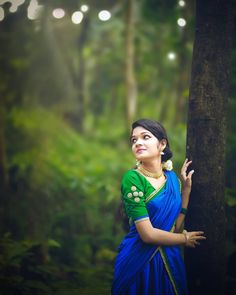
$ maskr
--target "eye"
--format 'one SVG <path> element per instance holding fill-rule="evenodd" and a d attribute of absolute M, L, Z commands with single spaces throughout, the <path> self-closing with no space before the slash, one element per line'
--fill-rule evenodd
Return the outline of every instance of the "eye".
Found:
<path fill-rule="evenodd" d="M 145 134 L 143 138 L 146 140 L 150 138 L 152 137 L 150 136 L 146 134 Z"/>
<path fill-rule="evenodd" d="M 131 140 L 131 144 L 135 144 L 137 140 L 136 138 L 132 138 Z"/>

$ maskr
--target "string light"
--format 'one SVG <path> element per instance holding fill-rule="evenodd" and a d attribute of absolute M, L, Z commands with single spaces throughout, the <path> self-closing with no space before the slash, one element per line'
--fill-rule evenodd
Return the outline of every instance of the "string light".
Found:
<path fill-rule="evenodd" d="M 72 15 L 71 19 L 74 24 L 80 24 L 82 21 L 83 17 L 83 13 L 80 11 L 75 11 Z"/>
<path fill-rule="evenodd" d="M 173 52 L 169 52 L 167 55 L 168 59 L 170 60 L 174 60 L 176 58 L 176 54 Z"/>
<path fill-rule="evenodd" d="M 34 20 L 38 18 L 39 18 L 40 15 L 42 10 L 43 6 L 38 4 L 37 0 L 31 0 L 27 10 L 27 16 L 30 20 Z"/>
<path fill-rule="evenodd" d="M 10 9 L 9 7 L 9 12 L 13 13 L 17 11 L 18 7 L 18 6 L 22 5 L 25 1 L 26 0 L 0 0 L 0 5 L 2 5 L 7 2 L 10 2 L 11 4 Z"/>
<path fill-rule="evenodd" d="M 108 21 L 111 17 L 111 13 L 110 12 L 106 10 L 103 10 L 99 12 L 98 16 L 101 21 Z"/>
<path fill-rule="evenodd" d="M 186 20 L 184 18 L 180 18 L 177 20 L 177 24 L 181 27 L 184 27 L 186 24 Z"/>
<path fill-rule="evenodd" d="M 64 9 L 60 8 L 57 8 L 53 10 L 52 14 L 54 18 L 60 19 L 64 17 L 65 16 L 65 12 Z"/>
<path fill-rule="evenodd" d="M 82 13 L 83 12 L 87 12 L 89 10 L 89 6 L 87 5 L 82 5 L 81 8 Z"/>
<path fill-rule="evenodd" d="M 0 20 L 1 22 L 4 18 L 4 10 L 1 6 L 0 8 Z"/>
<path fill-rule="evenodd" d="M 179 6 L 184 7 L 186 3 L 184 2 L 186 1 L 180 0 L 179 2 Z"/>

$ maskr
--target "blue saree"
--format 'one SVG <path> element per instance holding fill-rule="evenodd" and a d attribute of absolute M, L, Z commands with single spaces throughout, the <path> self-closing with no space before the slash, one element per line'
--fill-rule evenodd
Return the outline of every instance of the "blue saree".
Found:
<path fill-rule="evenodd" d="M 141 209 L 140 214 L 135 214 L 134 223 L 130 225 L 130 230 L 120 245 L 115 263 L 114 276 L 112 291 L 112 295 L 170 295 L 187 295 L 187 288 L 186 277 L 184 264 L 179 246 L 161 246 L 144 243 L 141 239 L 136 229 L 135 223 L 145 218 L 149 218 L 153 227 L 167 231 L 173 231 L 175 223 L 181 209 L 181 200 L 179 180 L 173 171 L 165 171 L 166 179 L 165 184 L 161 190 L 155 190 L 147 180 L 137 170 L 130 170 L 128 177 L 129 185 L 131 185 L 131 191 L 126 194 L 128 205 L 135 213 L 135 201 Z M 134 191 L 134 198 L 130 192 Z M 142 196 L 145 205 L 142 205 Z M 134 199 L 132 204 L 132 197 Z"/>

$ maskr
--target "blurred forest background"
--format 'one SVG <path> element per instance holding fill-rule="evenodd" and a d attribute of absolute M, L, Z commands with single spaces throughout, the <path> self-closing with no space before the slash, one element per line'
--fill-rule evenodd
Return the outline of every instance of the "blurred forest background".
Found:
<path fill-rule="evenodd" d="M 0 293 L 5 295 L 12 294 L 67 294 L 94 295 L 109 294 L 117 248 L 126 230 L 119 212 L 120 202 L 120 180 L 123 173 L 134 165 L 128 139 L 130 122 L 142 116 L 161 121 L 167 130 L 173 153 L 174 170 L 178 173 L 185 156 L 187 112 L 195 17 L 194 1 L 172 0 L 165 1 L 157 0 L 124 1 L 120 0 L 82 1 L 68 0 L 26 1 L 22 0 L 8 1 L 0 0 L 0 177 Z M 226 252 L 227 260 L 227 281 L 236 283 L 236 273 L 234 265 L 236 253 L 236 119 L 236 42 L 234 38 L 231 65 L 231 83 L 227 114 L 226 175 L 225 198 L 227 230 Z"/>

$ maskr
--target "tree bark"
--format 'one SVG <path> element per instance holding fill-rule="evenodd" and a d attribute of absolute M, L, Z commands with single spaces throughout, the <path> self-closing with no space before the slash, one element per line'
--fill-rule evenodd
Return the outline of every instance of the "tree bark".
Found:
<path fill-rule="evenodd" d="M 225 151 L 226 109 L 229 84 L 229 68 L 231 44 L 233 32 L 233 12 L 231 0 L 196 0 L 196 25 L 194 45 L 188 116 L 187 143 L 187 157 L 194 161 L 192 166 L 195 171 L 193 178 L 193 185 L 188 215 L 186 219 L 186 229 L 191 230 L 203 230 L 208 239 L 195 249 L 187 249 L 185 258 L 186 262 L 190 294 L 224 294 L 225 259 L 224 254 L 225 226 L 224 201 L 224 173 Z"/>
<path fill-rule="evenodd" d="M 135 76 L 134 71 L 134 55 L 135 57 L 134 48 L 134 10 L 135 0 L 128 0 L 127 2 L 126 27 L 126 87 L 127 91 L 126 98 L 127 114 L 127 118 L 128 126 L 130 126 L 134 118 L 136 112 L 137 104 L 137 88 Z"/>
<path fill-rule="evenodd" d="M 84 49 L 87 41 L 89 30 L 90 21 L 88 17 L 89 16 L 85 16 L 81 25 L 81 29 L 80 34 L 78 38 L 78 44 L 77 46 L 78 50 L 79 66 L 79 70 L 77 76 L 77 85 L 78 93 L 79 109 L 77 118 L 78 128 L 81 132 L 85 132 L 85 125 L 84 121 L 88 107 L 88 103 L 87 98 L 85 91 L 85 77 L 86 73 L 85 68 L 85 62 Z"/>
<path fill-rule="evenodd" d="M 1 102 L 0 104 L 0 199 L 2 200 L 6 191 L 7 185 L 7 177 L 6 160 L 6 156 L 5 137 L 5 121 L 4 123 L 5 116 L 5 112 Z"/>

